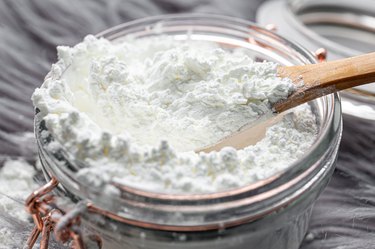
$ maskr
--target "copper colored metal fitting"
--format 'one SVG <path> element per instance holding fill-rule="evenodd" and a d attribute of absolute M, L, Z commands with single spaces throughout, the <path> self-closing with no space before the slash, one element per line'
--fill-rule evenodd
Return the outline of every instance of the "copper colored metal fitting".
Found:
<path fill-rule="evenodd" d="M 276 24 L 270 23 L 266 25 L 265 24 L 265 29 L 270 30 L 268 31 L 276 32 L 277 31 L 277 27 Z"/>
<path fill-rule="evenodd" d="M 80 227 L 80 216 L 82 212 L 87 210 L 87 205 L 85 204 L 80 206 L 79 210 L 65 214 L 54 205 L 54 196 L 50 193 L 59 183 L 56 178 L 52 177 L 50 181 L 39 189 L 33 192 L 27 199 L 25 203 L 25 208 L 32 216 L 34 220 L 35 226 L 30 235 L 26 243 L 26 248 L 32 249 L 39 236 L 41 235 L 40 249 L 48 249 L 49 241 L 51 232 L 54 231 L 55 237 L 60 241 L 64 243 L 70 240 L 73 241 L 72 249 L 86 249 Z M 89 235 L 88 238 L 97 243 L 99 249 L 102 247 L 102 242 L 99 236 L 95 235 Z"/>
<path fill-rule="evenodd" d="M 320 48 L 315 51 L 315 55 L 319 63 L 320 62 L 325 62 L 327 57 L 327 50 L 324 48 Z"/>

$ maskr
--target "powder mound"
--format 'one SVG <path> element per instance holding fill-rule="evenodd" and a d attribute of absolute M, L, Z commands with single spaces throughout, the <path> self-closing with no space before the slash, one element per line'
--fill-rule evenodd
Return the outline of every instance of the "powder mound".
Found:
<path fill-rule="evenodd" d="M 226 148 L 218 152 L 196 154 L 193 150 L 216 142 L 247 124 L 271 112 L 271 104 L 285 98 L 295 89 L 290 79 L 276 77 L 277 64 L 270 62 L 257 62 L 240 50 L 228 51 L 211 42 L 189 41 L 177 41 L 167 36 L 139 39 L 126 38 L 117 43 L 87 35 L 83 42 L 73 47 L 58 47 L 58 62 L 53 65 L 41 88 L 35 90 L 32 100 L 46 123 L 48 130 L 61 145 L 78 159 L 88 166 L 79 170 L 77 176 L 82 182 L 99 187 L 112 181 L 152 191 L 179 193 L 196 193 L 213 192 L 241 186 L 269 176 L 285 168 L 304 153 L 314 141 L 317 132 L 316 119 L 307 105 L 286 116 L 281 122 L 269 128 L 264 139 L 254 145 L 241 150 Z"/>

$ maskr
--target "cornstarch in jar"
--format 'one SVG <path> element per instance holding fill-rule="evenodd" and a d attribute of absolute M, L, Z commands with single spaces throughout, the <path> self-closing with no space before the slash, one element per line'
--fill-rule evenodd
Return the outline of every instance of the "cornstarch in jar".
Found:
<path fill-rule="evenodd" d="M 192 41 L 178 41 L 169 36 L 160 36 L 138 39 L 127 38 L 117 42 L 111 42 L 105 39 L 87 35 L 83 42 L 73 47 L 58 47 L 58 62 L 53 65 L 42 86 L 34 92 L 32 99 L 46 123 L 48 131 L 56 141 L 50 149 L 60 146 L 86 165 L 77 171 L 77 176 L 82 182 L 100 188 L 110 181 L 153 192 L 194 194 L 222 191 L 243 186 L 268 177 L 288 167 L 307 151 L 316 138 L 318 129 L 315 116 L 307 104 L 295 108 L 293 112 L 285 115 L 281 121 L 267 129 L 266 134 L 262 140 L 241 150 L 228 147 L 218 152 L 198 153 L 193 151 L 214 143 L 272 111 L 271 104 L 284 99 L 295 89 L 290 79 L 276 77 L 277 64 L 272 62 L 256 62 L 242 51 L 237 49 L 229 51 L 212 42 Z"/>

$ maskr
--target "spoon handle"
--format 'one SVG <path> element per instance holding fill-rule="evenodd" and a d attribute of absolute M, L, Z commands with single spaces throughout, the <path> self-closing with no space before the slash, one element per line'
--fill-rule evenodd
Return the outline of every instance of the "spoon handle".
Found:
<path fill-rule="evenodd" d="M 296 66 L 278 67 L 278 76 L 290 78 L 297 86 L 297 90 L 286 99 L 274 104 L 275 111 L 279 113 L 316 98 L 349 88 L 373 82 L 375 82 L 375 52 L 354 57 L 333 61 L 316 64 L 302 65 Z"/>

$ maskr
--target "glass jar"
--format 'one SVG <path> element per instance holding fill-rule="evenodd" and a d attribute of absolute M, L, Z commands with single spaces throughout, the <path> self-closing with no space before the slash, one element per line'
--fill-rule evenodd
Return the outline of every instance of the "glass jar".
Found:
<path fill-rule="evenodd" d="M 70 211 L 70 203 L 84 203 L 86 208 L 80 214 L 83 229 L 97 235 L 103 239 L 103 248 L 144 248 L 149 249 L 186 248 L 212 248 L 223 249 L 255 247 L 261 249 L 271 248 L 286 249 L 297 249 L 305 235 L 314 202 L 327 184 L 333 172 L 342 130 L 341 109 L 337 93 L 309 102 L 317 118 L 319 130 L 317 139 L 305 155 L 285 170 L 265 179 L 239 188 L 221 192 L 206 194 L 169 194 L 150 192 L 113 183 L 106 191 L 79 182 L 74 174 L 82 165 L 59 145 L 56 150 L 49 150 L 54 138 L 46 132 L 45 124 L 37 109 L 35 117 L 35 130 L 41 162 L 46 179 L 56 179 L 59 184 L 53 191 L 63 201 L 59 201 L 59 208 L 70 217 L 78 211 Z M 187 39 L 214 42 L 226 49 L 241 48 L 258 61 L 269 60 L 285 65 L 316 63 L 314 56 L 307 50 L 271 32 L 249 22 L 236 18 L 202 14 L 185 14 L 153 17 L 138 20 L 114 27 L 97 35 L 118 43 L 125 35 L 131 35 L 136 38 L 163 35 L 168 35 L 177 40 Z M 68 218 L 62 218 L 55 227 L 59 228 Z"/>
<path fill-rule="evenodd" d="M 375 52 L 375 5 L 373 0 L 343 0 L 339 1 L 335 0 L 281 0 L 279 1 L 269 1 L 263 4 L 259 9 L 257 15 L 257 20 L 260 24 L 265 25 L 273 22 L 277 27 L 277 32 L 284 36 L 301 44 L 311 51 L 315 51 L 320 48 L 327 49 L 327 60 L 334 60 L 354 56 L 365 53 Z M 348 121 L 355 117 L 367 120 L 375 120 L 375 83 L 361 86 L 340 92 L 341 99 L 342 103 L 343 113 L 347 115 Z"/>

